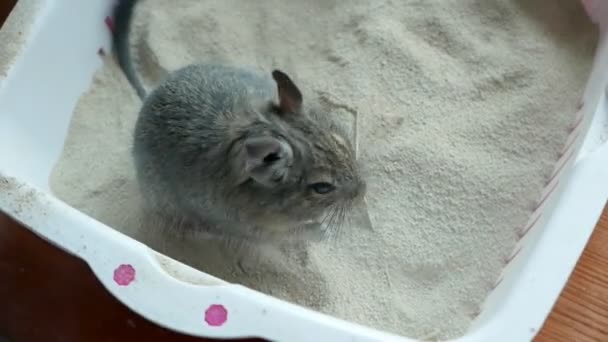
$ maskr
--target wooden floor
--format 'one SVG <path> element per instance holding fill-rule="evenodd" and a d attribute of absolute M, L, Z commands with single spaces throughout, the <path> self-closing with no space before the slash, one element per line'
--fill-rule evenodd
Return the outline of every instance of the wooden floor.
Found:
<path fill-rule="evenodd" d="M 0 0 L 0 28 L 10 12 L 14 6 L 16 2 L 16 0 Z"/>

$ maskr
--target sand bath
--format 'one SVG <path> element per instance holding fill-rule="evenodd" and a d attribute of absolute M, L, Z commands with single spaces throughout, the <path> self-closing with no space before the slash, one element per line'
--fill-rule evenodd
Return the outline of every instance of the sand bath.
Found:
<path fill-rule="evenodd" d="M 263 2 L 182 0 L 178 5 L 156 0 L 145 0 L 138 8 L 133 39 L 142 72 L 152 86 L 165 72 L 193 62 L 221 62 L 248 65 L 266 70 L 279 67 L 293 75 L 309 97 L 316 96 L 333 105 L 356 129 L 358 152 L 368 178 L 367 214 L 371 228 L 360 219 L 346 229 L 337 243 L 315 245 L 310 252 L 312 263 L 304 269 L 285 259 L 281 265 L 263 265 L 257 273 L 244 276 L 218 257 L 213 245 L 194 239 L 172 241 L 141 234 L 137 189 L 129 153 L 133 126 L 140 102 L 110 57 L 98 73 L 91 90 L 82 97 L 76 109 L 65 148 L 51 178 L 52 189 L 61 199 L 103 222 L 175 258 L 220 277 L 346 319 L 412 337 L 445 338 L 462 334 L 476 313 L 514 245 L 516 230 L 525 223 L 564 143 L 573 120 L 576 103 L 589 72 L 596 36 L 579 3 L 570 1 L 360 1 L 269 1 Z"/>

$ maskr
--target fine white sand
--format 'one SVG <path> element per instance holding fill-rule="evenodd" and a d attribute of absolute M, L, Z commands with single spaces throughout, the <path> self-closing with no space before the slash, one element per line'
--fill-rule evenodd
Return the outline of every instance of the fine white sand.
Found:
<path fill-rule="evenodd" d="M 294 76 L 309 101 L 317 97 L 335 107 L 351 123 L 356 123 L 358 152 L 368 178 L 367 210 L 371 227 L 360 222 L 348 227 L 337 243 L 314 245 L 310 251 L 312 263 L 305 268 L 294 266 L 289 258 L 280 265 L 263 264 L 254 274 L 240 274 L 209 245 L 192 237 L 185 241 L 161 238 L 138 232 L 138 198 L 129 151 L 139 101 L 110 57 L 96 76 L 94 84 L 78 104 L 62 156 L 52 175 L 52 188 L 59 197 L 110 226 L 146 242 L 170 256 L 221 277 L 336 316 L 413 337 L 434 339 L 459 336 L 466 330 L 514 246 L 517 229 L 525 223 L 558 156 L 574 118 L 575 108 L 590 69 L 596 36 L 578 1 L 558 0 L 292 1 L 252 1 L 146 0 L 138 9 L 133 39 L 141 70 L 150 85 L 167 71 L 195 62 L 220 62 L 240 64 L 268 70 L 281 67 Z"/>
<path fill-rule="evenodd" d="M 0 81 L 5 78 L 8 70 L 13 64 L 16 57 L 24 46 L 24 42 L 30 31 L 34 22 L 32 19 L 35 18 L 42 4 L 39 0 L 19 0 L 15 5 L 7 19 L 0 27 Z"/>

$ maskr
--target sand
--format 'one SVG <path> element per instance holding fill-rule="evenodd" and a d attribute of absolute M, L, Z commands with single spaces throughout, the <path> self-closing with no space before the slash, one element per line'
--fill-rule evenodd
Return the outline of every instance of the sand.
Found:
<path fill-rule="evenodd" d="M 5 78 L 9 69 L 13 64 L 16 58 L 24 46 L 25 41 L 34 23 L 33 18 L 35 18 L 40 9 L 42 4 L 39 0 L 19 0 L 15 5 L 5 22 L 1 25 L 0 34 L 0 82 Z"/>
<path fill-rule="evenodd" d="M 367 212 L 372 227 L 357 223 L 348 227 L 339 241 L 312 246 L 309 267 L 288 266 L 292 259 L 283 260 L 282 266 L 266 264 L 252 274 L 240 273 L 197 238 L 167 239 L 139 231 L 138 197 L 129 150 L 139 101 L 111 58 L 97 74 L 92 88 L 79 100 L 62 156 L 52 175 L 52 189 L 60 198 L 103 222 L 175 258 L 223 278 L 346 319 L 412 337 L 433 339 L 453 337 L 464 334 L 516 243 L 516 230 L 526 222 L 563 146 L 574 118 L 575 107 L 590 70 L 596 36 L 579 3 L 571 0 L 348 1 L 178 1 L 147 0 L 138 9 L 133 39 L 141 69 L 151 87 L 165 72 L 193 62 L 226 62 L 270 70 L 278 66 L 294 76 L 308 99 L 321 98 L 356 125 L 358 153 L 368 179 Z"/>

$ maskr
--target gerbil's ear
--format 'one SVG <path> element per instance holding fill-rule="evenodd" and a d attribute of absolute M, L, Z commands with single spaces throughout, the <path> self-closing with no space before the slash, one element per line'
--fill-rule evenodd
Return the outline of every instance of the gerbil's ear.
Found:
<path fill-rule="evenodd" d="M 272 73 L 273 78 L 277 84 L 278 89 L 279 103 L 279 108 L 282 113 L 296 113 L 300 111 L 302 103 L 302 95 L 300 91 L 287 74 L 279 70 L 274 70 Z"/>
<path fill-rule="evenodd" d="M 272 186 L 284 181 L 287 177 L 289 166 L 292 164 L 293 154 L 292 148 L 285 142 L 279 139 L 272 137 L 257 137 L 246 139 L 244 143 L 245 153 L 245 172 L 256 181 L 266 186 Z"/>

